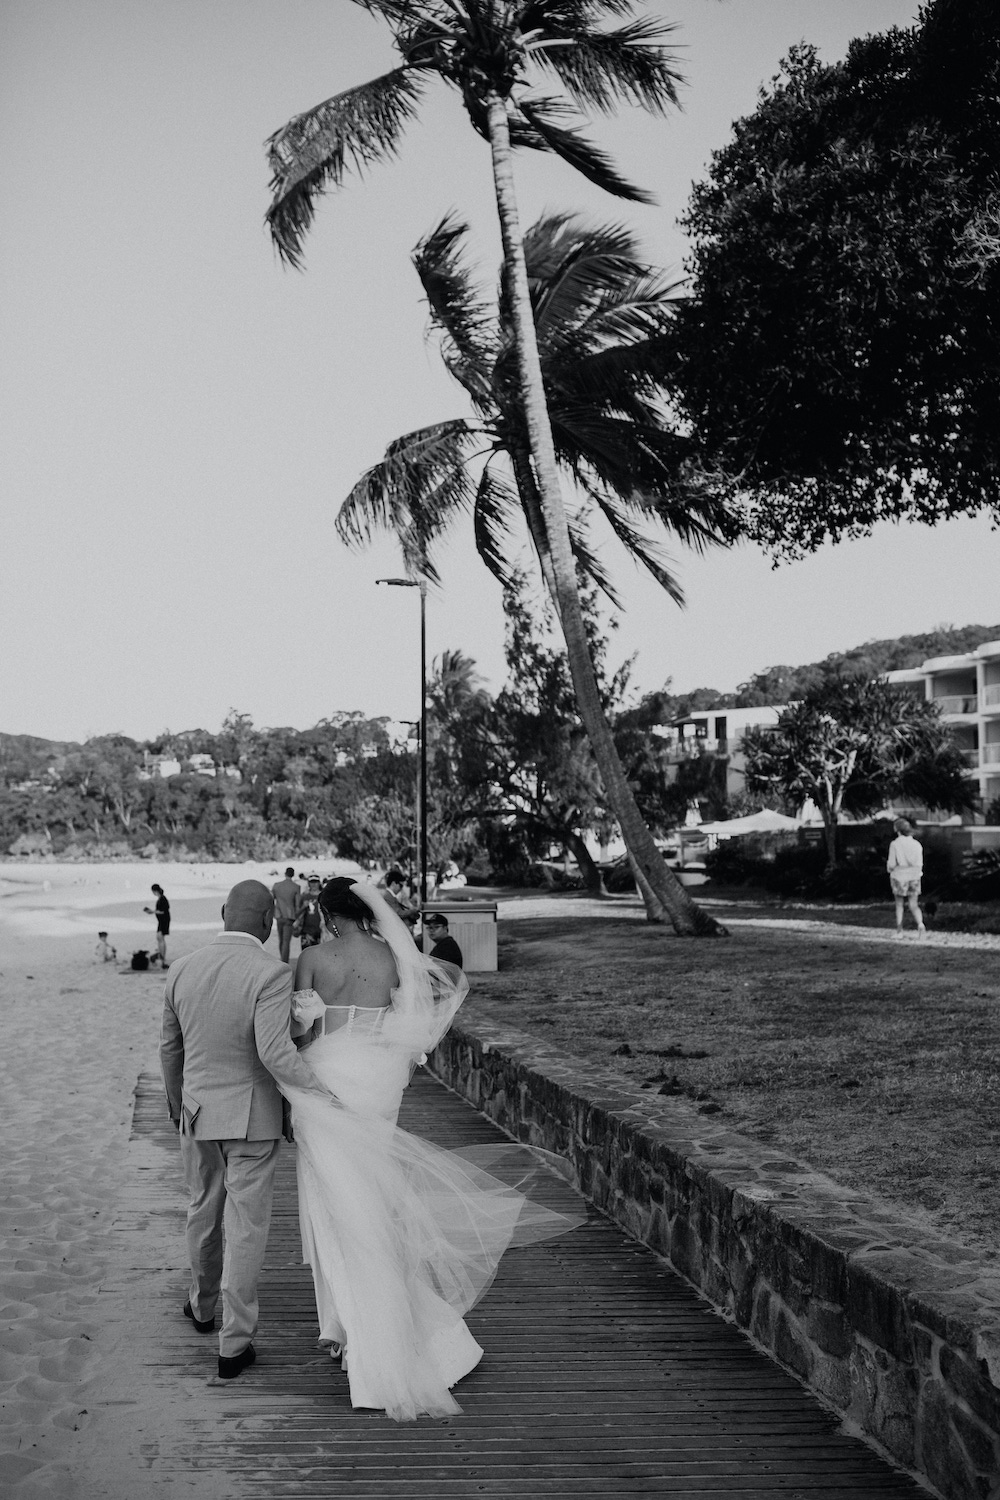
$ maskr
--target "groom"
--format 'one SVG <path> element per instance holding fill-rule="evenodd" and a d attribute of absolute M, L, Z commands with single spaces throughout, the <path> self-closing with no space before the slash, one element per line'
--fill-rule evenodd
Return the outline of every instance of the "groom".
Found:
<path fill-rule="evenodd" d="M 171 964 L 165 992 L 160 1052 L 170 1117 L 180 1133 L 180 1151 L 189 1196 L 187 1244 L 191 1270 L 190 1294 L 183 1311 L 200 1334 L 212 1333 L 221 1289 L 222 1309 L 218 1372 L 221 1379 L 233 1379 L 256 1360 L 252 1340 L 258 1317 L 257 1280 L 262 1267 L 270 1219 L 274 1174 L 282 1129 L 282 1099 L 277 1085 L 292 1085 L 336 1101 L 295 1050 L 289 1033 L 292 971 L 262 947 L 272 929 L 274 901 L 264 884 L 248 879 L 233 886 L 222 909 L 225 930 L 209 944 Z"/>

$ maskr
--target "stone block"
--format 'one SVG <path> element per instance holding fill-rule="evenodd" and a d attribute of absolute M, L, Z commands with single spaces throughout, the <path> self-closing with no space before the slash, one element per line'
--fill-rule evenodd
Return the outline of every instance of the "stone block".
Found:
<path fill-rule="evenodd" d="M 774 1321 L 779 1304 L 775 1300 L 767 1283 L 759 1280 L 755 1289 L 750 1325 L 750 1331 L 754 1338 L 765 1348 L 773 1348 L 774 1332 Z"/>
<path fill-rule="evenodd" d="M 842 1306 L 821 1302 L 815 1298 L 810 1301 L 806 1314 L 806 1328 L 809 1336 L 822 1353 L 840 1358 L 846 1358 L 852 1349 L 854 1341 L 853 1333 L 847 1323 Z"/>
<path fill-rule="evenodd" d="M 813 1361 L 813 1352 L 809 1342 L 798 1324 L 784 1307 L 779 1307 L 774 1318 L 772 1349 L 778 1359 L 802 1378 L 808 1380 L 811 1373 Z"/>
<path fill-rule="evenodd" d="M 827 1400 L 838 1410 L 846 1410 L 851 1400 L 851 1382 L 848 1364 L 845 1360 L 819 1353 L 814 1358 L 810 1380 L 810 1386 L 821 1396 Z"/>
<path fill-rule="evenodd" d="M 1000 1477 L 1000 1439 L 995 1428 L 991 1429 L 981 1422 L 974 1416 L 967 1414 L 957 1403 L 950 1403 L 950 1415 L 959 1440 L 969 1460 L 971 1467 L 981 1475 L 995 1478 Z"/>
<path fill-rule="evenodd" d="M 987 1427 L 1000 1435 L 1000 1394 L 981 1361 L 974 1363 L 965 1356 L 946 1345 L 942 1345 L 939 1354 L 940 1381 L 951 1391 L 967 1403 L 972 1411 Z"/>
<path fill-rule="evenodd" d="M 941 1387 L 933 1382 L 926 1382 L 922 1388 L 916 1427 L 915 1464 L 941 1493 L 950 1497 L 971 1497 L 982 1492 L 956 1431 L 952 1417 L 953 1409 Z"/>
<path fill-rule="evenodd" d="M 846 1295 L 844 1299 L 845 1313 L 850 1323 L 898 1360 L 911 1361 L 913 1352 L 911 1328 L 903 1293 L 898 1286 L 876 1271 L 873 1265 L 852 1260 L 848 1263 Z"/>
<path fill-rule="evenodd" d="M 698 1243 L 690 1219 L 678 1213 L 672 1220 L 670 1226 L 670 1260 L 675 1269 L 697 1285 L 700 1285 L 702 1269 Z"/>

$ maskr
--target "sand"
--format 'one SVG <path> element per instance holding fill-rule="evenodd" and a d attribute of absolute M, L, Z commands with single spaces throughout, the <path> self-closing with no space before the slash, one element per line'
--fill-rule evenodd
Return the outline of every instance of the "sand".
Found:
<path fill-rule="evenodd" d="M 138 948 L 155 949 L 155 922 L 142 912 L 152 880 L 162 884 L 171 903 L 173 920 L 167 956 L 175 958 L 206 941 L 220 928 L 219 907 L 233 881 L 257 875 L 269 884 L 282 873 L 273 866 L 142 865 L 0 865 L 0 1112 L 3 1194 L 0 1200 L 0 1494 L 21 1500 L 96 1494 L 79 1475 L 84 1456 L 102 1441 L 101 1416 L 125 1331 L 103 1291 L 119 1272 L 112 1219 L 135 1171 L 129 1147 L 133 1093 L 140 1071 L 156 1071 L 163 974 L 93 961 L 98 929 L 105 928 L 122 961 Z"/>

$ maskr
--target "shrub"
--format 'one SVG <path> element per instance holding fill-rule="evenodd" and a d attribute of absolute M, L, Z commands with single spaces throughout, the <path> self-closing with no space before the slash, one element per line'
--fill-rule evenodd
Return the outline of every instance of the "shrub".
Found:
<path fill-rule="evenodd" d="M 934 930 L 961 932 L 973 934 L 1000 934 L 1000 905 L 956 902 L 940 906 L 935 913 L 930 923 Z"/>
<path fill-rule="evenodd" d="M 765 863 L 769 868 L 774 863 L 748 854 L 741 846 L 742 841 L 737 839 L 724 839 L 719 842 L 716 848 L 708 852 L 704 859 L 706 873 L 711 879 L 723 885 L 740 886 L 750 883 L 757 884 L 762 883 Z"/>
<path fill-rule="evenodd" d="M 627 856 L 623 855 L 611 862 L 601 866 L 605 888 L 610 893 L 617 894 L 635 891 L 636 885 L 631 865 Z"/>
<path fill-rule="evenodd" d="M 981 849 L 966 855 L 963 860 L 960 875 L 960 879 L 964 894 L 975 900 L 987 900 L 1000 898 L 1000 849 Z"/>

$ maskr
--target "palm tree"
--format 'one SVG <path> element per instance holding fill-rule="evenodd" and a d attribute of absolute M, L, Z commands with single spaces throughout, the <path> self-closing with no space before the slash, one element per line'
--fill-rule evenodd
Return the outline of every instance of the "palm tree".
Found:
<path fill-rule="evenodd" d="M 545 534 L 546 578 L 565 641 L 579 709 L 652 920 L 670 919 L 678 933 L 718 932 L 718 925 L 692 904 L 666 867 L 632 795 L 601 706 L 578 590 L 572 537 L 560 487 L 556 449 L 547 409 L 513 176 L 513 151 L 519 147 L 554 153 L 611 194 L 642 203 L 649 195 L 622 177 L 607 156 L 583 135 L 574 117 L 585 106 L 610 113 L 623 101 L 660 113 L 675 102 L 679 76 L 663 43 L 671 28 L 654 19 L 634 17 L 632 0 L 355 0 L 388 21 L 403 63 L 386 74 L 332 98 L 290 121 L 269 140 L 273 198 L 267 217 L 278 252 L 291 265 L 300 265 L 304 236 L 312 221 L 317 197 L 355 171 L 393 154 L 427 84 L 435 76 L 460 93 L 472 125 L 489 142 L 505 262 L 505 276 L 533 485 Z M 538 91 L 547 75 L 562 88 L 556 96 Z M 600 29 L 610 17 L 623 23 Z"/>
<path fill-rule="evenodd" d="M 732 539 L 732 518 L 714 498 L 674 498 L 668 487 L 686 454 L 686 440 L 666 427 L 659 392 L 673 349 L 674 287 L 641 260 L 632 234 L 618 226 L 592 226 L 567 215 L 547 215 L 525 234 L 525 255 L 545 391 L 558 459 L 581 505 L 567 516 L 578 571 L 617 602 L 612 584 L 589 543 L 589 524 L 603 517 L 634 559 L 643 564 L 678 603 L 682 595 L 652 530 L 659 526 L 698 548 Z M 517 577 L 518 521 L 523 519 L 547 582 L 551 574 L 547 535 L 531 467 L 503 277 L 497 313 L 477 289 L 464 262 L 465 226 L 448 217 L 413 252 L 447 367 L 468 395 L 477 416 L 439 422 L 394 440 L 380 462 L 363 474 L 340 510 L 337 527 L 348 545 L 364 545 L 381 529 L 398 537 L 409 568 L 435 580 L 434 545 L 458 515 L 472 509 L 476 545 L 486 566 L 508 590 Z"/>

